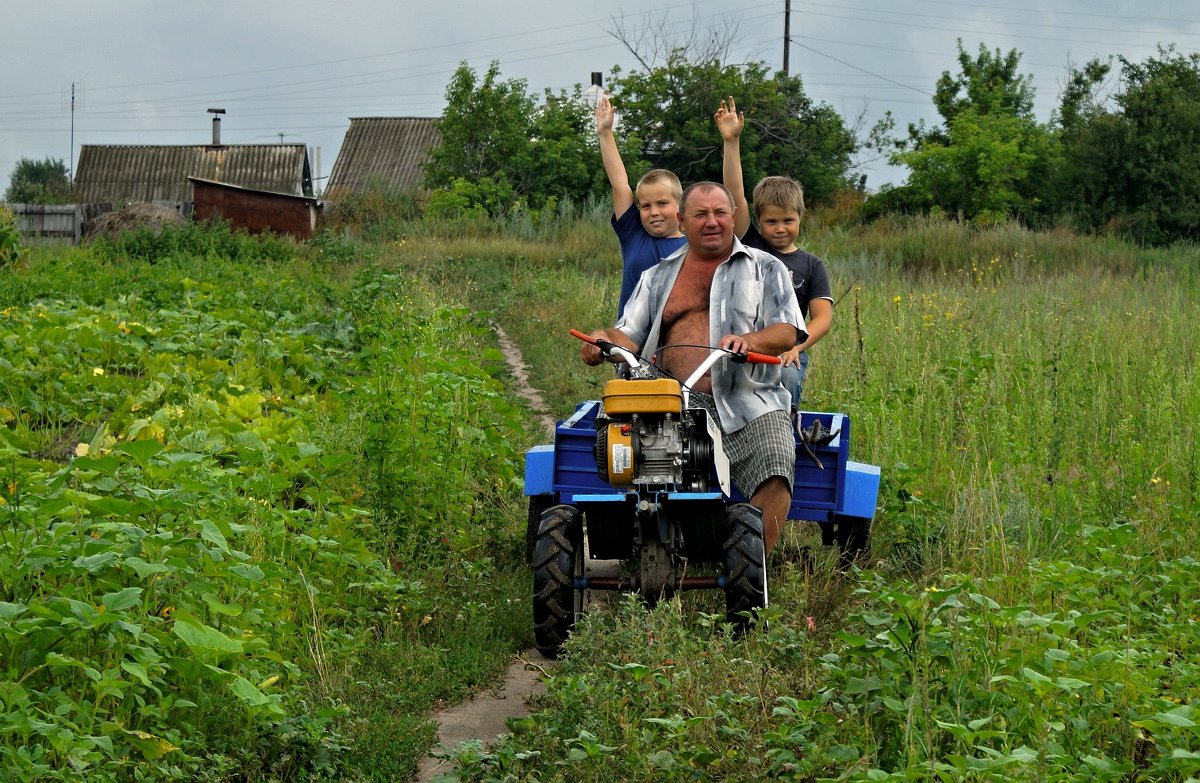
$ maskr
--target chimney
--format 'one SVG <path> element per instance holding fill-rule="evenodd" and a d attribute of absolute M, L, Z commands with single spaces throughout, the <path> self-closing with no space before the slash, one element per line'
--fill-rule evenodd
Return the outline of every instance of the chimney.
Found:
<path fill-rule="evenodd" d="M 216 147 L 221 146 L 220 131 L 221 115 L 226 113 L 226 110 L 222 108 L 209 108 L 207 112 L 213 114 L 212 127 L 212 146 Z"/>

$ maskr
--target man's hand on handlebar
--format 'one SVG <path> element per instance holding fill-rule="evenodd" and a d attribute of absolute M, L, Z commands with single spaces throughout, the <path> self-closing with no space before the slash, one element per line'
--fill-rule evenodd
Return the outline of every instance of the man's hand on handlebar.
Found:
<path fill-rule="evenodd" d="M 596 366 L 602 364 L 606 359 L 599 345 L 595 342 L 584 341 L 581 345 L 581 355 L 584 362 L 590 366 Z M 602 330 L 587 335 L 595 340 L 607 340 L 607 333 Z"/>

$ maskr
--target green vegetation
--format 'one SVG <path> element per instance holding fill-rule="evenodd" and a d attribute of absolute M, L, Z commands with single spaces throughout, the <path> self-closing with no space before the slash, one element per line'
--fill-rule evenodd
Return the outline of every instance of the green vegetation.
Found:
<path fill-rule="evenodd" d="M 16 163 L 10 174 L 10 183 L 4 195 L 4 200 L 13 203 L 51 204 L 62 204 L 71 203 L 73 198 L 72 184 L 65 163 L 60 159 L 48 157 L 41 162 L 23 157 Z"/>
<path fill-rule="evenodd" d="M 462 780 L 1038 780 L 1185 780 L 1200 773 L 1197 652 L 1200 605 L 1192 588 L 1198 539 L 1192 521 L 1200 507 L 1200 451 L 1192 423 L 1200 413 L 1195 374 L 1197 299 L 1196 254 L 1189 246 L 1152 251 L 1109 240 L 1030 232 L 1010 223 L 985 229 L 943 220 L 894 221 L 853 232 L 821 227 L 819 213 L 804 244 L 830 260 L 839 305 L 835 331 L 813 358 L 810 407 L 852 414 L 855 458 L 884 466 L 884 485 L 869 569 L 839 580 L 808 527 L 794 526 L 772 570 L 770 630 L 739 642 L 729 637 L 712 596 L 690 595 L 649 611 L 633 600 L 591 613 L 573 637 L 539 714 L 512 724 L 514 735 L 491 750 L 468 744 L 454 753 Z M 436 281 L 474 279 L 473 298 L 496 311 L 506 331 L 520 342 L 537 383 L 560 417 L 594 393 L 604 374 L 582 368 L 566 327 L 592 328 L 612 318 L 615 248 L 579 255 L 567 241 L 547 245 L 483 237 L 440 244 L 441 265 L 422 265 Z"/>
<path fill-rule="evenodd" d="M 1168 46 L 1140 63 L 1122 57 L 1118 86 L 1108 86 L 1112 61 L 1093 60 L 1069 75 L 1053 116 L 1039 120 L 1033 113 L 1035 93 L 1031 77 L 1020 71 L 1021 53 L 980 46 L 974 57 L 958 41 L 958 73 L 944 72 L 932 89 L 938 122 L 910 125 L 905 138 L 893 139 L 894 122 L 889 113 L 872 128 L 854 129 L 854 120 L 808 98 L 801 78 L 771 71 L 765 63 L 728 64 L 726 42 L 716 35 L 675 45 L 668 40 L 625 40 L 642 67 L 626 72 L 614 65 L 608 87 L 619 112 L 618 143 L 634 180 L 651 167 L 670 168 L 686 183 L 721 179 L 721 147 L 711 117 L 719 102 L 731 94 L 747 115 L 741 157 L 748 184 L 765 175 L 788 175 L 803 183 L 811 206 L 854 205 L 845 216 L 856 222 L 891 214 L 948 216 L 986 226 L 1014 221 L 1043 230 L 1060 226 L 1160 246 L 1195 240 L 1200 190 L 1194 140 L 1200 120 L 1200 54 L 1183 55 Z M 481 79 L 464 64 L 447 85 L 442 145 L 433 152 L 427 185 L 434 188 L 426 213 L 439 217 L 505 217 L 531 209 L 539 213 L 560 203 L 585 203 L 605 192 L 589 106 L 578 90 L 534 98 L 524 80 L 503 80 L 495 62 Z M 907 181 L 869 194 L 858 164 L 869 155 L 908 169 Z"/>
<path fill-rule="evenodd" d="M 545 437 L 504 392 L 505 368 L 488 335 L 492 318 L 521 346 L 534 381 L 558 417 L 595 393 L 605 371 L 584 368 L 566 328 L 608 324 L 615 309 L 619 255 L 602 208 L 508 215 L 507 222 L 412 220 L 366 198 L 338 229 L 303 247 L 195 226 L 76 249 L 37 249 L 0 279 L 0 511 L 0 764 L 14 780 L 405 780 L 434 737 L 429 711 L 495 681 L 513 649 L 529 643 L 528 575 L 522 562 L 521 448 Z M 770 626 L 735 641 L 720 618 L 720 596 L 697 592 L 649 609 L 628 598 L 594 608 L 577 629 L 537 711 L 494 748 L 468 744 L 453 750 L 458 780 L 1185 780 L 1200 776 L 1200 638 L 1195 580 L 1200 467 L 1196 251 L 1188 246 L 1154 249 L 1001 223 L 984 228 L 947 220 L 890 218 L 853 231 L 816 210 L 803 244 L 829 260 L 838 304 L 835 329 L 812 358 L 808 406 L 852 415 L 854 458 L 882 465 L 885 479 L 867 568 L 841 578 L 809 525 L 792 526 L 772 564 Z"/>
<path fill-rule="evenodd" d="M 494 678 L 529 634 L 523 606 L 512 600 L 523 584 L 512 501 L 520 469 L 521 418 L 477 356 L 491 356 L 476 316 L 398 273 L 370 264 L 344 266 L 279 254 L 279 240 L 256 241 L 218 227 L 189 229 L 80 250 L 38 250 L 26 268 L 0 279 L 0 652 L 3 679 L 0 763 L 6 778 L 49 780 L 392 780 L 408 776 L 433 737 L 427 714 L 439 700 L 455 701 Z"/>

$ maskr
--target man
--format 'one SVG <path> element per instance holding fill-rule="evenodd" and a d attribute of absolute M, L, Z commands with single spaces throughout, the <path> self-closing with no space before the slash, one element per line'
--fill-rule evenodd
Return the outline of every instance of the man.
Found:
<path fill-rule="evenodd" d="M 678 216 L 688 244 L 644 273 L 615 328 L 600 330 L 592 334 L 650 358 L 664 345 L 714 346 L 733 351 L 779 355 L 805 339 L 807 335 L 786 267 L 770 254 L 743 246 L 734 236 L 734 201 L 729 191 L 715 182 L 699 182 L 684 190 Z M 763 514 L 765 543 L 768 551 L 774 547 L 790 505 L 795 460 L 794 441 L 788 415 L 790 400 L 776 365 L 719 363 L 693 388 L 693 400 L 709 393 L 720 423 L 733 482 Z M 662 350 L 661 366 L 675 378 L 685 379 L 709 353 L 708 347 Z M 598 347 L 585 343 L 582 348 L 583 361 L 594 366 L 603 360 Z"/>

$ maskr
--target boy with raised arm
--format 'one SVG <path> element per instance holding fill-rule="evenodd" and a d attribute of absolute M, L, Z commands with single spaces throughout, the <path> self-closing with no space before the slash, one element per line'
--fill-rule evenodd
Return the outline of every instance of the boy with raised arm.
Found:
<path fill-rule="evenodd" d="M 611 223 L 620 241 L 623 264 L 622 284 L 617 313 L 619 317 L 643 272 L 674 252 L 686 243 L 678 218 L 681 183 L 673 173 L 662 169 L 651 170 L 640 179 L 635 190 L 630 188 L 628 176 L 617 145 L 614 133 L 615 111 L 607 95 L 602 95 L 596 106 L 595 121 L 602 161 L 612 190 L 613 208 Z"/>
<path fill-rule="evenodd" d="M 833 299 L 828 274 L 822 259 L 797 247 L 796 243 L 804 213 L 803 189 L 799 183 L 787 177 L 771 176 L 763 179 L 755 186 L 753 207 L 758 221 L 758 228 L 753 227 L 745 194 L 740 155 L 740 136 L 744 127 L 744 115 L 738 111 L 731 95 L 726 101 L 722 101 L 715 115 L 715 121 L 723 140 L 723 177 L 725 185 L 733 195 L 736 207 L 734 231 L 745 245 L 770 252 L 781 260 L 789 270 L 798 303 L 806 321 L 807 339 L 779 356 L 784 361 L 783 380 L 791 395 L 793 412 L 798 411 L 806 371 L 809 361 L 807 350 L 829 332 L 833 316 Z"/>

